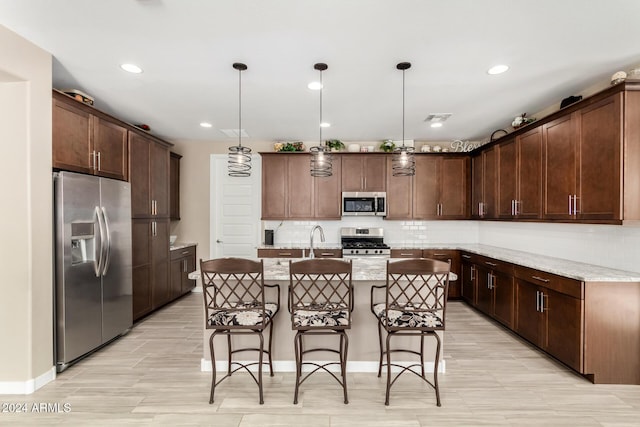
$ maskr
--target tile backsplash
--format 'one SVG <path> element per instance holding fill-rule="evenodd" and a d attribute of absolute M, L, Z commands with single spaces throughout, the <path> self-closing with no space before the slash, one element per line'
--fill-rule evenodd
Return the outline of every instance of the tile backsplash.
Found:
<path fill-rule="evenodd" d="M 336 221 L 262 221 L 262 228 L 275 230 L 274 245 L 285 245 L 289 244 L 304 245 L 308 244 L 311 227 L 317 224 L 322 226 L 327 243 L 340 244 L 340 227 L 382 227 L 385 231 L 385 242 L 391 246 L 418 247 L 429 244 L 473 244 L 477 243 L 524 251 L 614 268 L 632 271 L 640 271 L 640 227 L 579 224 L 528 223 L 480 221 L 391 221 L 374 217 L 351 217 Z"/>

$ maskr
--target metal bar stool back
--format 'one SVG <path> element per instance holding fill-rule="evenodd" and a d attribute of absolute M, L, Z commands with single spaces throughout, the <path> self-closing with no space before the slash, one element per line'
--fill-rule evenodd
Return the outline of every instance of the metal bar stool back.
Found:
<path fill-rule="evenodd" d="M 213 403 L 215 388 L 218 384 L 238 370 L 245 369 L 258 385 L 260 405 L 264 402 L 262 374 L 263 356 L 267 354 L 271 377 L 273 374 L 271 347 L 273 328 L 273 319 L 280 307 L 280 298 L 279 285 L 264 285 L 263 276 L 263 262 L 239 258 L 219 258 L 200 262 L 205 314 L 205 328 L 213 331 L 209 340 L 212 368 L 212 379 L 209 403 Z M 228 365 L 227 374 L 216 382 L 216 361 L 214 347 L 214 338 L 218 335 L 227 335 Z M 259 338 L 259 347 L 244 347 L 233 349 L 231 336 L 253 334 Z M 258 352 L 258 361 L 244 364 L 233 360 L 233 355 L 241 352 Z M 272 288 L 277 295 L 274 302 L 266 302 L 265 297 L 265 287 Z M 263 331 L 269 327 L 269 337 L 266 350 L 264 342 Z M 249 367 L 257 364 L 257 378 Z M 231 365 L 238 365 L 234 370 Z"/>
<path fill-rule="evenodd" d="M 332 259 L 311 259 L 289 263 L 290 275 L 290 283 L 288 295 L 288 308 L 291 315 L 292 329 L 296 331 L 294 346 L 296 362 L 296 383 L 294 395 L 294 404 L 297 404 L 300 385 L 312 374 L 321 370 L 327 372 L 334 377 L 343 388 L 344 404 L 348 403 L 346 376 L 346 367 L 348 347 L 348 338 L 346 332 L 351 326 L 353 305 L 352 262 Z M 312 335 L 336 335 L 340 337 L 338 349 L 322 347 L 305 348 L 303 337 Z M 338 354 L 339 362 L 319 363 L 304 360 L 304 356 L 315 352 L 326 352 Z M 328 368 L 333 365 L 340 365 L 340 379 Z M 302 379 L 302 365 L 312 366 L 312 370 Z"/>
<path fill-rule="evenodd" d="M 381 376 L 384 355 L 386 358 L 387 381 L 385 405 L 389 405 L 390 388 L 404 372 L 413 372 L 435 389 L 437 406 L 441 406 L 438 382 L 438 369 L 441 346 L 441 339 L 437 332 L 445 330 L 445 318 L 449 281 L 450 263 L 429 259 L 409 259 L 393 262 L 387 261 L 386 286 L 372 286 L 371 291 L 371 310 L 378 320 L 380 355 L 378 376 Z M 425 347 L 424 338 L 431 335 L 436 341 L 436 348 L 433 383 L 425 377 Z M 420 346 L 419 351 L 406 348 L 391 349 L 391 336 L 420 336 Z M 420 356 L 420 363 L 413 363 L 408 366 L 391 363 L 391 354 L 399 352 L 412 354 Z M 375 302 L 374 295 L 376 289 L 384 289 L 384 301 Z M 391 366 L 401 369 L 393 379 L 391 379 Z M 383 340 L 383 329 L 386 333 L 386 346 Z M 420 368 L 418 372 L 413 368 Z"/>

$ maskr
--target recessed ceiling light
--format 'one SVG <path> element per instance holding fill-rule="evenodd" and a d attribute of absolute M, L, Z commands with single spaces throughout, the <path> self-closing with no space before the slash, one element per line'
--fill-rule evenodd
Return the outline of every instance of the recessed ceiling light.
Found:
<path fill-rule="evenodd" d="M 211 128 L 212 126 L 212 124 L 207 122 L 201 122 L 200 125 L 201 127 L 206 128 Z"/>
<path fill-rule="evenodd" d="M 487 70 L 487 73 L 491 75 L 501 74 L 502 73 L 506 72 L 509 68 L 509 66 L 500 64 L 501 65 L 496 65 Z"/>
<path fill-rule="evenodd" d="M 434 122 L 429 125 L 433 128 L 438 128 L 443 126 L 443 123 L 441 122 Z"/>
<path fill-rule="evenodd" d="M 322 89 L 323 85 L 319 82 L 315 81 L 308 84 L 308 88 L 312 90 L 318 90 Z"/>
<path fill-rule="evenodd" d="M 138 66 L 134 64 L 124 63 L 126 64 L 121 64 L 120 67 L 124 70 L 131 73 L 137 74 L 142 73 L 143 70 Z"/>
<path fill-rule="evenodd" d="M 322 122 L 321 124 L 320 122 L 320 127 L 325 128 L 330 127 L 331 125 L 331 124 L 326 122 Z"/>

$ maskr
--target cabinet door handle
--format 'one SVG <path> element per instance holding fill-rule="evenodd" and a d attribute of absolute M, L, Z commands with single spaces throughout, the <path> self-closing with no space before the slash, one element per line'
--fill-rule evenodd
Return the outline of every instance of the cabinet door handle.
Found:
<path fill-rule="evenodd" d="M 573 211 L 574 215 L 575 215 L 580 212 L 577 208 L 577 201 L 578 197 L 579 196 L 575 195 L 573 197 Z"/>
<path fill-rule="evenodd" d="M 183 251 L 182 254 L 185 255 L 189 254 L 189 251 L 187 250 L 185 251 Z"/>
<path fill-rule="evenodd" d="M 485 264 L 486 264 L 493 267 L 497 266 L 497 264 L 492 262 L 486 261 L 485 260 Z"/>
<path fill-rule="evenodd" d="M 400 253 L 400 256 L 406 256 L 411 257 L 415 255 L 412 253 Z"/>
<path fill-rule="evenodd" d="M 293 254 L 290 252 L 279 252 L 278 255 L 281 256 L 290 256 Z"/>
<path fill-rule="evenodd" d="M 157 230 L 156 223 L 154 220 L 152 223 L 152 234 L 154 237 L 157 236 Z"/>
<path fill-rule="evenodd" d="M 101 152 L 98 151 L 97 154 L 97 170 L 100 171 L 101 169 Z"/>
<path fill-rule="evenodd" d="M 568 209 L 569 215 L 572 215 L 572 200 L 573 196 L 571 195 L 569 195 Z"/>
<path fill-rule="evenodd" d="M 470 272 L 471 270 L 471 275 L 470 280 L 473 282 L 475 279 L 475 266 L 471 266 Z"/>
<path fill-rule="evenodd" d="M 540 312 L 540 299 L 539 297 L 540 291 L 536 291 L 536 312 Z"/>
<path fill-rule="evenodd" d="M 512 198 L 511 203 L 511 214 L 513 217 L 514 213 L 514 201 Z"/>
<path fill-rule="evenodd" d="M 520 214 L 520 210 L 519 206 L 521 205 L 522 201 L 518 200 L 514 200 L 514 215 L 517 216 Z"/>
<path fill-rule="evenodd" d="M 334 256 L 334 253 L 330 252 L 323 252 L 319 255 L 329 257 Z"/>
<path fill-rule="evenodd" d="M 96 151 L 94 150 L 93 149 L 90 155 L 91 157 L 91 164 L 90 168 L 95 170 L 96 168 Z"/>
<path fill-rule="evenodd" d="M 547 279 L 537 276 L 530 276 L 534 279 L 545 283 L 549 283 L 550 281 L 551 280 Z"/>
<path fill-rule="evenodd" d="M 469 255 L 462 255 L 463 258 L 467 259 L 471 259 L 471 256 Z"/>
<path fill-rule="evenodd" d="M 446 256 L 446 254 L 442 253 L 435 253 L 431 256 L 440 257 Z"/>
<path fill-rule="evenodd" d="M 543 291 L 540 291 L 540 311 L 542 314 L 545 310 L 545 306 L 544 301 L 545 296 L 546 296 Z"/>

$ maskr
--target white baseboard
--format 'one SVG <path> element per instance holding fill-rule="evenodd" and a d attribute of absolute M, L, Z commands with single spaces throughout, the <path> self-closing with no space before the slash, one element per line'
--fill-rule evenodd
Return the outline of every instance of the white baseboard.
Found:
<path fill-rule="evenodd" d="M 378 361 L 347 361 L 347 371 L 353 373 L 378 373 Z M 295 362 L 292 360 L 285 360 L 277 361 L 273 361 L 273 367 L 275 372 L 295 372 Z M 216 372 L 226 372 L 228 368 L 228 364 L 226 360 L 216 360 Z M 211 361 L 203 358 L 201 360 L 201 371 L 208 372 L 212 371 Z M 434 362 L 425 362 L 425 371 L 431 373 L 434 371 Z M 445 361 L 439 361 L 439 373 L 446 373 L 446 365 Z M 327 369 L 333 372 L 339 372 L 339 365 L 333 365 Z M 402 366 L 406 366 L 415 362 L 399 361 L 394 363 Z M 314 366 L 304 366 L 302 371 L 307 372 L 312 370 Z M 269 369 L 268 364 L 263 364 L 263 372 L 268 372 Z M 253 372 L 257 371 L 257 365 L 254 365 L 249 368 Z M 392 367 L 392 372 L 398 372 L 401 368 Z M 315 363 L 322 364 L 328 362 L 312 361 Z M 244 364 L 249 363 L 249 361 L 237 361 Z"/>
<path fill-rule="evenodd" d="M 0 381 L 0 395 L 11 394 L 17 394 L 22 395 L 31 394 L 56 378 L 56 369 L 55 366 L 49 370 L 34 379 L 32 379 L 25 381 Z"/>

